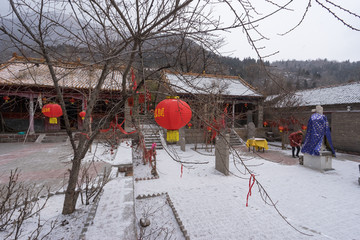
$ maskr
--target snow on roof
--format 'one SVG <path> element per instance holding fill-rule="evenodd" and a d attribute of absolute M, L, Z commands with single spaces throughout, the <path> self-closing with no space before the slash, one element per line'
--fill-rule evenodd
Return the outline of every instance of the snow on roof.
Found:
<path fill-rule="evenodd" d="M 235 96 L 244 96 L 263 97 L 260 93 L 256 92 L 256 90 L 242 79 L 240 77 L 232 76 L 221 76 L 205 74 L 201 74 L 187 73 L 188 74 L 180 73 L 169 72 L 165 71 L 164 75 L 173 90 L 178 93 L 206 94 L 219 94 Z"/>
<path fill-rule="evenodd" d="M 27 85 L 46 86 L 53 87 L 54 85 L 47 65 L 40 59 L 33 59 L 29 62 L 26 58 L 16 56 L 4 64 L 0 66 L 0 84 L 13 85 Z M 66 64 L 60 63 L 54 63 L 54 69 L 56 74 L 59 79 L 58 83 L 60 87 L 76 88 L 80 89 L 89 88 L 94 88 L 101 74 L 101 69 L 99 68 L 86 66 L 79 63 L 70 63 Z M 102 89 L 105 90 L 121 90 L 122 73 L 118 70 L 113 70 L 107 76 Z"/>
<path fill-rule="evenodd" d="M 290 96 L 286 100 L 284 99 L 276 105 L 280 107 L 284 107 L 291 97 L 291 102 L 296 102 L 298 106 L 305 106 L 326 105 L 345 104 L 356 103 L 360 103 L 360 82 L 356 82 L 352 83 L 344 84 L 341 85 L 304 90 L 298 91 L 288 95 Z M 274 99 L 280 95 L 273 95 L 267 97 L 265 101 L 270 101 Z"/>

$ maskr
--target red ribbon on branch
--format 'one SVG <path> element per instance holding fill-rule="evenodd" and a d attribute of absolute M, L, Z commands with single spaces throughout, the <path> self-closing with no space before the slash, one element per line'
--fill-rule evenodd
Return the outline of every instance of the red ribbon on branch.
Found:
<path fill-rule="evenodd" d="M 131 68 L 131 77 L 133 85 L 133 90 L 134 92 L 137 88 L 137 83 L 135 79 L 135 76 L 133 68 Z"/>
<path fill-rule="evenodd" d="M 246 206 L 247 208 L 248 206 L 248 199 L 250 195 L 251 197 L 251 190 L 255 182 L 255 175 L 253 174 L 252 173 L 249 179 L 249 190 L 247 195 Z M 251 179 L 253 179 L 252 183 L 251 184 Z"/>
<path fill-rule="evenodd" d="M 126 132 L 122 127 L 123 123 L 124 125 L 125 120 L 125 118 L 121 124 L 115 124 L 115 123 L 113 120 L 110 124 L 110 127 L 107 129 L 101 129 L 100 132 L 104 133 L 110 131 L 108 130 L 113 129 L 115 131 L 116 129 L 120 130 L 123 134 L 131 134 L 136 132 L 136 130 L 135 130 L 131 132 Z"/>

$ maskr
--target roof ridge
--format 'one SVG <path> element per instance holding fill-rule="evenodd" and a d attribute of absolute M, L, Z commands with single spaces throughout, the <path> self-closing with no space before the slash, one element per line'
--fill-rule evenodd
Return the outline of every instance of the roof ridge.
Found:
<path fill-rule="evenodd" d="M 167 69 L 163 71 L 166 72 L 174 74 L 188 75 L 193 76 L 202 76 L 209 77 L 222 78 L 237 79 L 241 79 L 241 77 L 239 76 L 228 75 L 214 74 L 201 73 L 187 72 L 181 72 L 173 70 L 172 70 Z"/>
<path fill-rule="evenodd" d="M 343 83 L 330 85 L 326 86 L 321 86 L 316 88 L 304 89 L 296 91 L 291 92 L 293 93 L 309 91 L 325 89 L 329 88 L 333 88 L 349 85 L 356 84 L 360 84 L 360 81 L 355 81 L 353 82 Z"/>
<path fill-rule="evenodd" d="M 59 60 L 52 60 L 51 63 L 55 65 L 53 66 L 65 68 L 68 67 L 80 67 L 78 66 L 87 67 L 98 68 L 99 70 L 102 66 L 100 64 L 92 63 L 85 63 L 80 61 L 79 57 L 75 63 L 75 61 L 71 62 L 67 62 Z M 22 62 L 24 63 L 45 64 L 46 60 L 43 58 L 38 58 L 30 57 L 20 56 L 15 53 L 14 52 L 12 58 L 5 63 L 0 65 L 0 70 L 1 68 L 13 63 L 16 63 L 16 61 Z M 116 69 L 120 70 L 124 68 L 124 66 L 113 67 Z"/>

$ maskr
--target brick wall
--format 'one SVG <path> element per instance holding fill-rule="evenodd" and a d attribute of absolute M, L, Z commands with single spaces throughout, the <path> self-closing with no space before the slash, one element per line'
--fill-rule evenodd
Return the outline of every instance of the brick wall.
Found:
<path fill-rule="evenodd" d="M 331 135 L 334 147 L 339 150 L 347 151 L 352 152 L 356 152 L 360 153 L 360 112 L 335 112 L 331 114 Z"/>

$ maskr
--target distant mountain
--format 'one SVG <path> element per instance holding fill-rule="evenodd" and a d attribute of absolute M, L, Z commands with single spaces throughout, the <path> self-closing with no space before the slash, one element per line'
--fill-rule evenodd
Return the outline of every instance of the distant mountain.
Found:
<path fill-rule="evenodd" d="M 277 94 L 284 90 L 288 91 L 312 88 L 356 81 L 360 81 L 360 62 L 339 62 L 323 60 L 307 61 L 300 61 L 292 60 L 287 61 L 265 62 L 263 63 L 254 59 L 248 58 L 243 59 L 220 56 L 208 51 L 190 39 L 184 37 L 179 35 L 175 36 L 165 36 L 146 41 L 142 46 L 144 51 L 141 62 L 148 68 L 169 67 L 184 72 L 190 72 L 239 76 L 265 94 Z M 57 53 L 59 59 L 64 59 L 75 60 L 79 58 L 82 60 L 91 59 L 95 61 L 103 57 L 102 49 L 106 53 L 113 46 L 120 44 L 115 41 L 103 48 L 101 45 L 96 45 L 100 50 L 89 53 L 89 49 L 80 46 L 82 44 L 72 44 L 70 35 L 67 35 L 61 27 L 54 26 L 48 30 L 47 43 L 53 53 Z M 30 53 L 23 47 L 16 48 L 6 35 L 0 33 L 0 63 L 4 62 L 10 59 L 14 51 L 19 55 L 28 54 L 28 56 L 37 57 L 36 55 Z M 11 22 L 10 20 L 2 19 L 0 27 L 4 27 L 11 31 L 16 32 L 16 36 L 21 37 L 21 29 L 18 22 Z M 71 23 L 71 17 L 66 16 L 67 28 L 77 33 Z M 25 44 L 33 45 L 35 43 L 28 39 Z"/>

